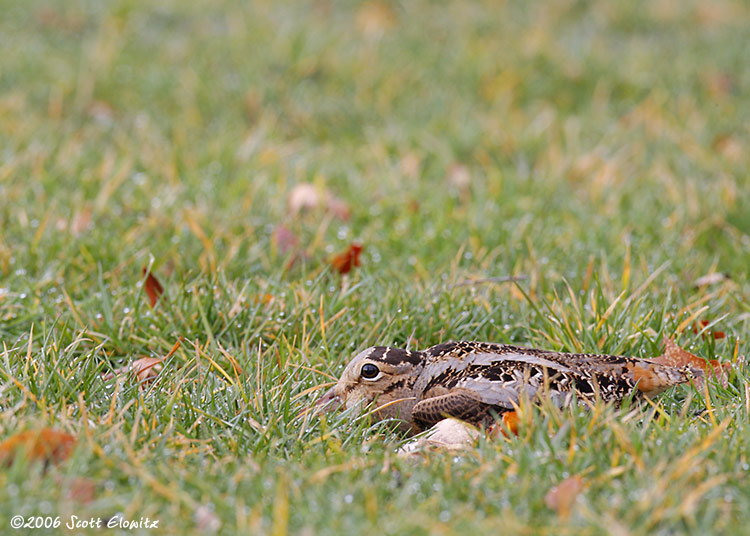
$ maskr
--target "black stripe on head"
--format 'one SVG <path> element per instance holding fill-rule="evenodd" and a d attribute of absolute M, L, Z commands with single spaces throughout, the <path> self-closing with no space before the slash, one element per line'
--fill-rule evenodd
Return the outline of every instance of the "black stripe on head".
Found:
<path fill-rule="evenodd" d="M 374 360 L 381 360 L 386 351 L 390 348 L 382 346 L 378 346 L 376 347 L 372 347 L 370 351 L 367 353 L 366 358 Z"/>
<path fill-rule="evenodd" d="M 422 357 L 419 351 L 408 351 L 403 349 L 380 346 L 382 347 L 373 347 L 366 357 L 373 360 L 380 361 L 393 365 L 398 365 L 404 363 L 409 363 L 413 365 L 419 365 L 422 361 Z"/>

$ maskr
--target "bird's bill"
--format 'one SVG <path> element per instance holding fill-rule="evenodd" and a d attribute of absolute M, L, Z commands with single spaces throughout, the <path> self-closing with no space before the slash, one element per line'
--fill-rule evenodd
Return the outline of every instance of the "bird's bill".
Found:
<path fill-rule="evenodd" d="M 335 386 L 330 389 L 315 402 L 314 407 L 314 414 L 318 415 L 338 410 L 344 408 L 344 402 L 340 396 L 336 393 Z"/>

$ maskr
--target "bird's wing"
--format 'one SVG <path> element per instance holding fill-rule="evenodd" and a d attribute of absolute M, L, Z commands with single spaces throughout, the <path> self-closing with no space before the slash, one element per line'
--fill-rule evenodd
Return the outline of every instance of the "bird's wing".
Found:
<path fill-rule="evenodd" d="M 424 429 L 428 428 L 440 421 L 450 417 L 473 423 L 478 423 L 486 417 L 492 405 L 483 402 L 476 393 L 463 389 L 454 389 L 445 394 L 421 400 L 414 407 L 412 411 L 412 417 L 419 428 Z"/>

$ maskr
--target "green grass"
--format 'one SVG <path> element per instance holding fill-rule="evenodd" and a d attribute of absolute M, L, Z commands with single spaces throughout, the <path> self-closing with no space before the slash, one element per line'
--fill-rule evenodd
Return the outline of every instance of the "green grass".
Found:
<path fill-rule="evenodd" d="M 292 2 L 0 1 L 0 78 L 0 438 L 46 425 L 75 433 L 79 445 L 70 461 L 48 469 L 19 460 L 0 474 L 0 532 L 9 534 L 12 515 L 149 518 L 161 520 L 158 534 L 197 533 L 213 511 L 222 533 L 385 534 L 517 533 L 524 534 L 744 534 L 750 521 L 748 367 L 741 365 L 726 388 L 712 384 L 709 400 L 689 386 L 666 393 L 655 406 L 633 414 L 602 407 L 592 412 L 537 410 L 517 438 L 487 442 L 459 455 L 436 452 L 418 464 L 396 458 L 402 440 L 386 426 L 343 414 L 323 420 L 297 417 L 355 352 L 374 344 L 430 346 L 446 340 L 471 339 L 518 343 L 559 350 L 659 356 L 664 335 L 704 357 L 726 360 L 748 353 L 750 330 L 750 175 L 750 9 L 745 2 L 425 2 L 392 2 L 385 9 L 348 2 Z M 350 204 L 351 220 L 344 222 L 322 211 L 287 215 L 287 193 L 300 182 L 313 182 Z M 132 378 L 104 381 L 101 375 L 142 356 L 165 356 L 180 337 L 184 341 L 155 382 L 141 390 Z M 588 482 L 567 520 L 559 518 L 542 500 L 551 486 L 576 473 Z M 270 238 L 276 224 L 296 232 L 311 258 L 290 269 Z M 364 242 L 363 264 L 344 281 L 325 260 L 355 239 Z M 142 267 L 150 265 L 166 289 L 153 311 L 142 288 Z M 728 335 L 719 340 L 676 329 L 694 313 Z M 96 483 L 96 499 L 85 503 L 68 497 L 71 480 L 82 475 Z M 693 279 L 711 271 L 727 272 L 732 280 L 707 288 L 693 288 Z M 465 279 L 525 274 L 522 282 L 454 286 Z M 450 182 L 460 164 L 471 179 L 465 188 Z M 243 369 L 235 374 L 228 355 Z"/>

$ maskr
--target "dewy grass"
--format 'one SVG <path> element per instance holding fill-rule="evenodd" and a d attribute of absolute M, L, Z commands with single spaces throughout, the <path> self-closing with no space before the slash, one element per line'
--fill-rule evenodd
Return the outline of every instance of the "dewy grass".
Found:
<path fill-rule="evenodd" d="M 387 422 L 374 424 L 356 413 L 315 417 L 306 410 L 353 354 L 375 343 L 422 348 L 452 339 L 490 340 L 560 350 L 658 356 L 665 336 L 700 356 L 731 362 L 747 354 L 750 315 L 748 190 L 750 86 L 747 52 L 750 12 L 742 2 L 526 3 L 460 2 L 295 3 L 91 1 L 69 3 L 3 1 L 0 25 L 0 439 L 45 425 L 75 434 L 78 448 L 65 464 L 47 467 L 19 459 L 0 473 L 0 532 L 9 534 L 12 516 L 60 516 L 64 526 L 72 518 L 159 519 L 159 527 L 141 533 L 406 534 L 452 533 L 595 534 L 745 533 L 750 522 L 748 369 L 742 358 L 726 387 L 713 382 L 707 392 L 680 385 L 646 408 L 531 409 L 517 437 L 486 441 L 463 453 L 434 452 L 417 464 L 395 456 L 402 439 Z M 288 214 L 287 193 L 303 181 L 348 203 L 349 221 L 320 210 Z M 584 476 L 585 487 L 566 520 L 544 505 L 545 492 L 572 474 Z M 181 340 L 155 380 L 142 386 L 127 374 L 105 381 L 106 374 L 142 357 L 164 357 Z M 363 242 L 362 265 L 343 279 L 327 262 L 356 238 Z M 304 253 L 293 266 L 272 238 L 280 225 L 296 236 Z M 153 309 L 142 286 L 144 266 L 153 271 L 166 291 Z M 695 278 L 716 271 L 731 277 L 708 287 L 694 287 Z M 493 280 L 505 276 L 525 276 L 515 283 Z"/>

